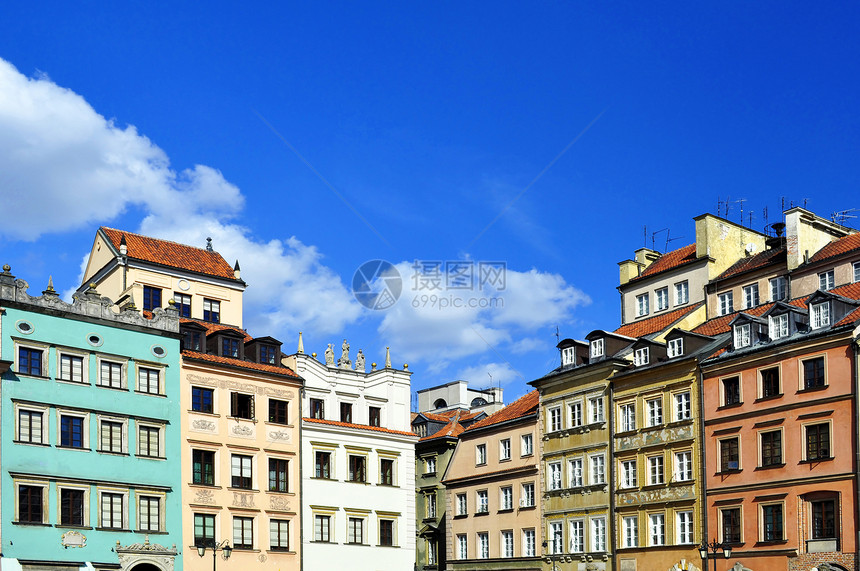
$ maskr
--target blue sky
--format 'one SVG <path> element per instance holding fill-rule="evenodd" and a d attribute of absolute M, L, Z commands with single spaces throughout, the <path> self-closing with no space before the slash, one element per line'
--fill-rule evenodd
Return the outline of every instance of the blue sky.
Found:
<path fill-rule="evenodd" d="M 291 351 L 301 329 L 307 350 L 319 352 L 344 338 L 378 362 L 389 344 L 395 364 L 409 362 L 415 389 L 462 377 L 479 386 L 501 382 L 510 401 L 557 363 L 555 326 L 565 338 L 619 325 L 618 263 L 669 228 L 672 249 L 693 242 L 693 216 L 716 209 L 718 201 L 744 199 L 745 221 L 757 229 L 780 219 L 781 201 L 803 204 L 820 215 L 860 207 L 858 153 L 859 6 L 855 4 L 745 3 L 472 3 L 210 3 L 202 7 L 155 2 L 140 6 L 6 2 L 0 22 L 0 260 L 41 292 L 50 274 L 64 292 L 76 286 L 82 261 L 100 224 L 201 245 L 207 235 L 231 262 L 238 257 L 248 284 L 246 324 L 253 335 L 274 335 Z M 508 280 L 505 292 L 472 292 L 473 297 L 503 297 L 504 306 L 475 310 L 415 307 L 411 265 L 416 260 L 505 262 Z M 367 311 L 349 293 L 354 271 L 372 259 L 388 260 L 402 271 L 405 292 L 389 311 Z M 727 215 L 740 221 L 740 202 Z M 653 242 L 663 250 L 666 231 Z"/>

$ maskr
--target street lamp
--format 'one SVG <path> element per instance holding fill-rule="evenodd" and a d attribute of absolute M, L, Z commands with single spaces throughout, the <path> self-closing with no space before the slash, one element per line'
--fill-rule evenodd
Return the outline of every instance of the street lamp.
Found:
<path fill-rule="evenodd" d="M 217 552 L 222 550 L 225 560 L 231 556 L 233 548 L 228 544 L 228 540 L 225 540 L 217 544 L 214 539 L 211 540 L 209 540 L 212 548 L 213 556 L 213 571 L 216 571 L 217 559 Z M 203 557 L 206 551 L 206 545 L 204 542 L 200 542 L 197 546 L 198 556 Z"/>
<path fill-rule="evenodd" d="M 552 565 L 552 571 L 556 571 L 555 560 L 554 553 L 549 553 L 551 554 L 548 554 L 550 561 Z M 547 548 L 548 544 L 546 540 L 541 543 L 545 553 L 546 553 Z"/>
<path fill-rule="evenodd" d="M 731 557 L 732 547 L 727 543 L 718 543 L 715 538 L 709 543 L 703 542 L 699 548 L 699 552 L 702 560 L 706 562 L 709 557 L 709 550 L 713 552 L 713 567 L 714 571 L 717 571 L 717 558 L 716 554 L 721 549 L 725 558 L 728 559 Z"/>

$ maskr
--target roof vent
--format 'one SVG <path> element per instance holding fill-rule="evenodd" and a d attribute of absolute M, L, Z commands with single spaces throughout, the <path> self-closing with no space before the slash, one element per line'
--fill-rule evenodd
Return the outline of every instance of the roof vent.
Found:
<path fill-rule="evenodd" d="M 211 237 L 207 237 L 206 241 L 207 239 L 206 251 L 211 252 L 213 252 L 214 251 L 212 245 L 212 239 Z"/>

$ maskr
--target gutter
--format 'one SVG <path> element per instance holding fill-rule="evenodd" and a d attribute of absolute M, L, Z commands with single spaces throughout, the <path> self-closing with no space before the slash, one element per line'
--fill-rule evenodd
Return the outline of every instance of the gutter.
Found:
<path fill-rule="evenodd" d="M 855 441 L 855 498 L 854 502 L 855 514 L 855 521 L 860 521 L 860 502 L 857 501 L 860 496 L 860 451 L 856 442 L 858 427 L 858 416 L 860 416 L 860 403 L 857 398 L 858 369 L 860 371 L 860 336 L 857 336 L 852 344 L 854 351 L 854 359 L 852 365 L 852 375 L 851 392 L 854 399 L 855 405 L 853 412 L 853 426 Z M 860 526 L 856 526 L 855 529 L 855 555 L 860 554 Z"/>
<path fill-rule="evenodd" d="M 615 452 L 614 440 L 615 428 L 614 386 L 612 382 L 608 381 L 608 404 L 609 413 L 608 417 L 609 427 L 609 452 L 608 456 L 609 464 L 609 487 L 610 491 L 609 496 L 610 500 L 609 507 L 607 547 L 611 549 L 612 557 L 612 569 L 618 569 L 617 554 L 617 544 L 615 504 L 616 494 L 613 490 L 616 480 L 614 450 Z"/>
<path fill-rule="evenodd" d="M 304 470 L 302 466 L 303 457 L 302 450 L 302 428 L 303 422 L 302 405 L 305 395 L 305 389 L 302 385 L 299 390 L 300 396 L 298 400 L 299 416 L 298 422 L 299 428 L 299 448 L 298 452 L 299 470 L 299 520 L 300 536 L 298 540 L 301 549 L 300 556 L 300 571 L 304 569 L 305 541 L 304 543 L 305 527 L 303 517 L 303 509 L 305 501 L 303 493 L 304 475 Z"/>
<path fill-rule="evenodd" d="M 708 531 L 708 508 L 706 474 L 707 474 L 706 457 L 705 430 L 704 407 L 704 397 L 703 376 L 701 368 L 697 362 L 696 371 L 696 379 L 698 387 L 698 406 L 699 428 L 699 461 L 700 475 L 699 479 L 700 483 L 701 514 L 702 543 L 707 543 Z"/>

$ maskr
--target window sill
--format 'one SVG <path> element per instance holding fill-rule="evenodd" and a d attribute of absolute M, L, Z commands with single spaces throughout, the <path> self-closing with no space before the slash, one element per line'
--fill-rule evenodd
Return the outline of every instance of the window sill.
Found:
<path fill-rule="evenodd" d="M 67 450 L 75 450 L 80 451 L 89 452 L 91 451 L 88 447 L 78 446 L 60 445 L 56 445 L 57 450 L 58 449 Z"/>
<path fill-rule="evenodd" d="M 491 513 L 488 511 L 482 511 L 480 512 L 476 512 L 475 515 L 474 513 L 475 517 L 482 516 L 487 516 Z"/>
<path fill-rule="evenodd" d="M 453 519 L 462 519 L 467 518 L 469 514 L 458 514 L 453 516 Z"/>
<path fill-rule="evenodd" d="M 800 461 L 799 464 L 811 464 L 830 461 L 834 460 L 834 457 L 830 456 L 826 457 L 822 457 L 810 459 L 805 459 Z"/>
<path fill-rule="evenodd" d="M 232 486 L 227 488 L 228 491 L 232 491 L 246 493 L 257 493 L 261 490 L 249 488 L 242 488 L 232 487 Z"/>
<path fill-rule="evenodd" d="M 120 452 L 105 450 L 95 450 L 99 453 L 117 456 L 126 456 L 126 457 L 130 456 L 130 454 L 126 452 Z"/>
<path fill-rule="evenodd" d="M 475 467 L 482 467 L 487 465 L 486 461 L 481 463 L 476 463 Z"/>
<path fill-rule="evenodd" d="M 51 445 L 47 443 L 36 442 L 32 442 L 19 440 L 13 440 L 13 443 L 18 444 L 46 447 L 51 447 Z"/>
<path fill-rule="evenodd" d="M 736 474 L 742 472 L 743 470 L 739 468 L 740 469 L 728 469 L 719 471 L 714 474 L 718 476 L 721 475 L 725 475 Z"/>
<path fill-rule="evenodd" d="M 158 456 L 142 455 L 138 454 L 134 456 L 139 459 L 158 460 L 162 461 L 167 459 L 166 457 L 162 456 Z"/>
<path fill-rule="evenodd" d="M 399 488 L 399 486 L 392 483 L 378 483 L 377 486 L 381 486 L 389 488 Z"/>
<path fill-rule="evenodd" d="M 53 378 L 48 376 L 39 375 L 31 374 L 24 372 L 16 372 L 16 374 L 20 376 L 24 376 L 36 379 L 45 380 L 53 380 Z"/>
<path fill-rule="evenodd" d="M 141 533 L 151 535 L 169 535 L 169 532 L 160 530 L 145 530 L 139 529 L 137 530 L 132 530 L 137 533 Z"/>
<path fill-rule="evenodd" d="M 146 391 L 135 390 L 134 393 L 136 394 L 153 396 L 166 398 L 167 396 L 166 394 L 160 393 L 154 393 Z"/>
<path fill-rule="evenodd" d="M 12 525 L 30 526 L 41 527 L 54 527 L 50 524 L 39 522 L 17 521 L 12 521 Z"/>
<path fill-rule="evenodd" d="M 777 464 L 773 464 L 765 466 L 759 466 L 754 469 L 754 471 L 758 471 L 769 470 L 784 468 L 785 467 L 785 463 L 779 463 Z"/>
<path fill-rule="evenodd" d="M 295 425 L 287 423 L 280 423 L 276 422 L 269 420 L 271 421 L 264 421 L 264 424 L 269 425 L 279 426 L 282 427 L 295 428 Z"/>
<path fill-rule="evenodd" d="M 330 481 L 339 481 L 335 478 L 327 477 L 320 477 L 314 476 L 310 478 L 311 480 Z"/>
<path fill-rule="evenodd" d="M 97 384 L 96 387 L 115 391 L 128 392 L 128 388 L 124 387 L 114 387 L 106 385 Z"/>
<path fill-rule="evenodd" d="M 116 532 L 131 533 L 134 531 L 130 529 L 120 528 L 97 527 L 94 530 L 99 531 Z"/>
<path fill-rule="evenodd" d="M 513 513 L 513 508 L 507 508 L 505 509 L 501 509 L 497 510 L 497 514 Z"/>
<path fill-rule="evenodd" d="M 365 481 L 351 480 L 346 480 L 345 482 L 353 484 L 369 485 L 369 483 Z"/>
<path fill-rule="evenodd" d="M 520 511 L 525 510 L 532 510 L 536 509 L 536 505 L 532 504 L 533 505 L 528 505 L 519 507 L 519 509 Z"/>
<path fill-rule="evenodd" d="M 65 529 L 87 530 L 91 530 L 94 528 L 90 526 L 84 526 L 65 524 L 54 524 L 53 527 Z"/>
<path fill-rule="evenodd" d="M 679 419 L 671 421 L 666 423 L 666 427 L 672 427 L 684 425 L 688 424 L 692 424 L 692 417 L 686 417 L 688 418 Z"/>
<path fill-rule="evenodd" d="M 291 550 L 288 548 L 271 548 L 266 552 L 268 553 L 279 554 L 296 555 L 296 552 Z"/>
<path fill-rule="evenodd" d="M 725 404 L 718 407 L 717 410 L 723 410 L 737 408 L 743 406 L 743 402 L 742 401 L 740 402 L 728 404 Z"/>
<path fill-rule="evenodd" d="M 81 381 L 70 379 L 55 378 L 54 380 L 62 383 L 83 386 L 91 386 L 91 382 L 81 380 Z"/>
<path fill-rule="evenodd" d="M 499 463 L 504 463 L 509 462 L 513 461 L 512 460 L 511 456 L 506 458 L 500 458 Z"/>
<path fill-rule="evenodd" d="M 426 478 L 435 477 L 437 474 L 437 472 L 433 471 L 435 472 L 426 472 L 421 475 L 423 477 L 421 478 Z"/>
<path fill-rule="evenodd" d="M 221 486 L 217 486 L 213 484 L 209 484 L 200 482 L 193 482 L 188 485 L 190 486 L 199 488 L 212 489 L 222 489 L 222 487 Z"/>
<path fill-rule="evenodd" d="M 782 393 L 781 393 L 773 395 L 760 397 L 753 401 L 754 403 L 758 403 L 765 402 L 781 398 L 785 395 Z"/>
<path fill-rule="evenodd" d="M 765 540 L 757 541 L 752 547 L 758 547 L 775 546 L 784 545 L 788 543 L 788 539 L 782 539 L 778 540 Z"/>
<path fill-rule="evenodd" d="M 241 417 L 228 415 L 227 418 L 232 420 L 243 421 L 251 422 L 256 424 L 258 419 L 252 418 Z"/>
<path fill-rule="evenodd" d="M 829 385 L 824 384 L 826 385 L 810 387 L 801 389 L 800 389 L 796 392 L 799 394 L 814 392 L 826 390 L 829 386 Z"/>
<path fill-rule="evenodd" d="M 235 551 L 239 551 L 247 553 L 259 553 L 260 551 L 259 549 L 255 549 L 252 547 L 234 546 L 233 549 Z"/>
<path fill-rule="evenodd" d="M 194 414 L 210 416 L 216 418 L 220 418 L 221 415 L 213 412 L 209 412 L 200 410 L 188 409 L 187 412 L 191 414 Z"/>
<path fill-rule="evenodd" d="M 376 547 L 391 548 L 398 548 L 401 546 L 393 545 L 381 544 L 377 544 Z"/>

